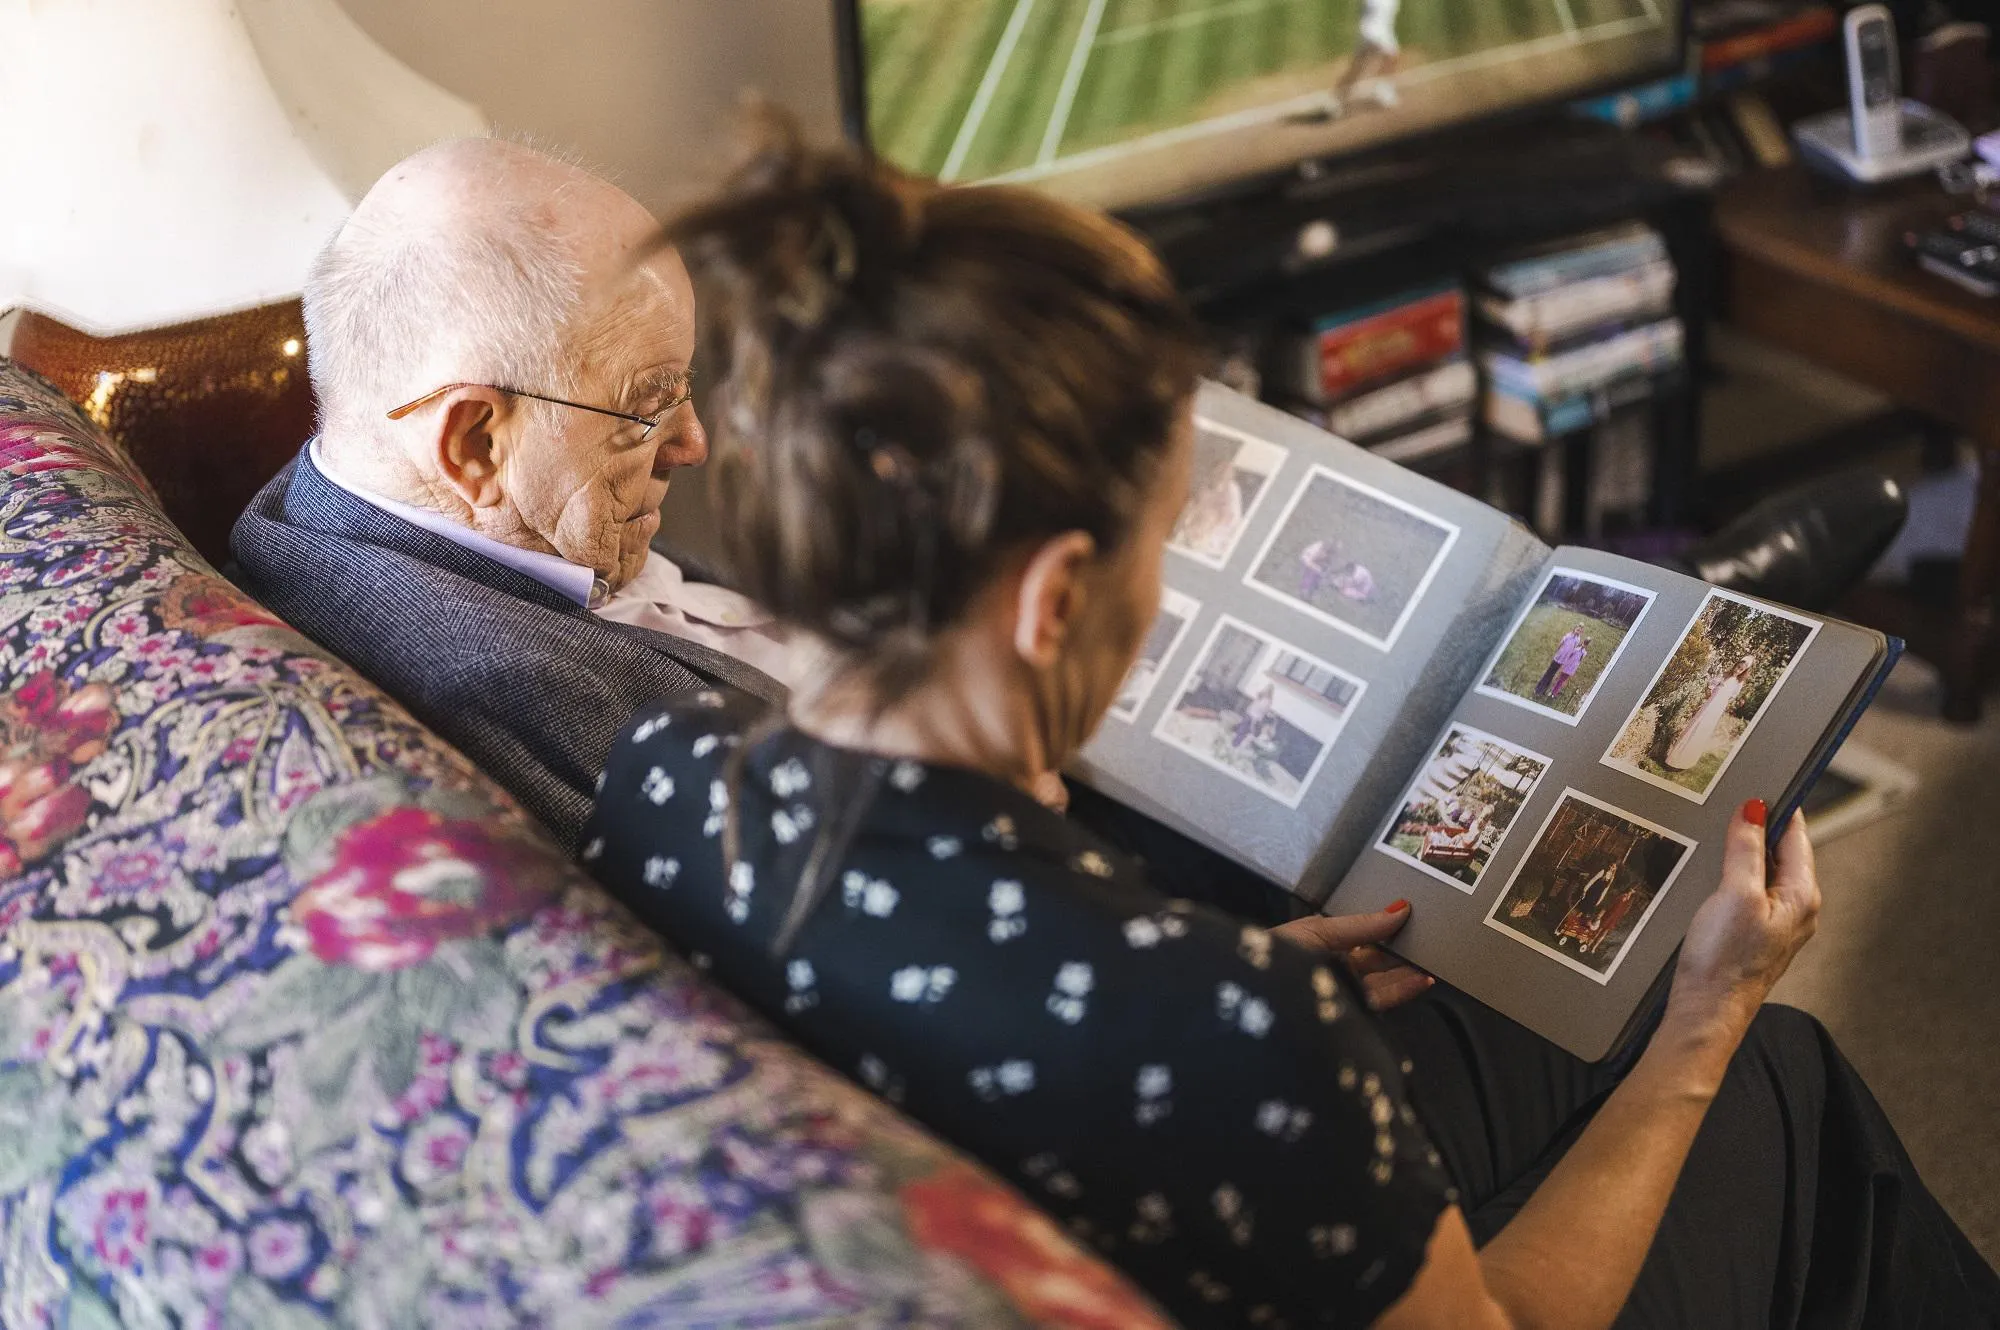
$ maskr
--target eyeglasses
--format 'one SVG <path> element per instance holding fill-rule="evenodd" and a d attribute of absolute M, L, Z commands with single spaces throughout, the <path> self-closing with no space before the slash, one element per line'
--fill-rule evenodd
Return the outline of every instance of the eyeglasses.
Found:
<path fill-rule="evenodd" d="M 400 420 L 445 394 L 458 389 L 477 387 L 586 411 L 644 425 L 638 440 L 643 441 L 670 415 L 691 400 L 693 375 L 690 371 L 682 374 L 680 387 L 669 401 L 654 416 L 644 416 L 577 402 L 537 393 L 502 386 L 471 383 L 453 383 L 444 385 L 423 396 L 386 412 L 389 420 Z"/>

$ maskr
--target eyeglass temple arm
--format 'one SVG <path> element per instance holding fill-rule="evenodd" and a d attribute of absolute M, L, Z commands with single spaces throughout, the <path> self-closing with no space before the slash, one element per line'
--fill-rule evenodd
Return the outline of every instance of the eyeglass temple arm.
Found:
<path fill-rule="evenodd" d="M 463 388 L 483 387 L 490 390 L 573 408 L 651 426 L 657 425 L 657 419 L 586 404 L 528 391 L 499 386 L 470 383 L 454 383 L 444 385 L 421 397 L 387 412 L 387 419 L 400 420 L 446 393 Z"/>

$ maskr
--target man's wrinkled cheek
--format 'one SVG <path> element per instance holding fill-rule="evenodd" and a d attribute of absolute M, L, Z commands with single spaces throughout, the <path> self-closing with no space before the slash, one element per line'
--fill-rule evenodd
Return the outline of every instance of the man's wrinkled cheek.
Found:
<path fill-rule="evenodd" d="M 559 515 L 551 542 L 566 559 L 604 571 L 614 570 L 621 559 L 621 511 L 611 487 L 600 480 L 573 493 L 565 503 Z"/>
<path fill-rule="evenodd" d="M 620 561 L 619 572 L 621 580 L 626 580 L 637 574 L 645 559 L 652 538 L 658 529 L 657 514 L 651 520 L 630 522 L 622 526 L 623 537 L 619 554 Z"/>

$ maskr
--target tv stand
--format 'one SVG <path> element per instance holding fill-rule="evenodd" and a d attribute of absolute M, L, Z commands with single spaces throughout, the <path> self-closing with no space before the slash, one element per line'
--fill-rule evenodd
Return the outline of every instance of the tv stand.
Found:
<path fill-rule="evenodd" d="M 1419 244 L 1491 252 L 1654 212 L 1713 186 L 1681 153 L 1592 122 L 1562 122 L 1533 129 L 1492 130 L 1432 141 L 1427 152 L 1346 162 L 1310 163 L 1256 192 L 1217 197 L 1131 214 L 1127 219 L 1153 241 L 1197 306 L 1257 299 L 1259 288 Z"/>
<path fill-rule="evenodd" d="M 1307 166 L 1254 192 L 1220 195 L 1126 216 L 1160 251 L 1202 317 L 1232 342 L 1256 344 L 1271 332 L 1304 327 L 1317 315 L 1381 300 L 1444 277 L 1463 276 L 1512 250 L 1631 219 L 1644 219 L 1664 235 L 1680 275 L 1675 309 L 1684 323 L 1687 372 L 1653 401 L 1654 472 L 1647 524 L 1670 529 L 1693 520 L 1700 375 L 1713 286 L 1712 169 L 1664 145 L 1593 122 L 1566 120 L 1482 130 L 1430 141 L 1421 152 Z M 1565 444 L 1571 503 L 1579 506 L 1588 468 L 1589 440 L 1581 437 Z M 1568 534 L 1578 534 L 1582 508 L 1573 505 Z"/>

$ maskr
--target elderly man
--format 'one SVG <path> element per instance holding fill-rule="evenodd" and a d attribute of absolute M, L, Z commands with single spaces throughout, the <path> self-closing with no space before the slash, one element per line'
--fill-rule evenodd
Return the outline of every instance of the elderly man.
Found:
<path fill-rule="evenodd" d="M 240 518 L 231 542 L 248 589 L 316 641 L 359 668 L 490 773 L 571 847 L 589 810 L 601 761 L 618 729 L 642 706 L 682 691 L 723 684 L 775 699 L 785 647 L 757 607 L 722 588 L 684 580 L 678 567 L 650 549 L 672 469 L 703 462 L 708 446 L 688 394 L 694 339 L 692 290 L 678 257 L 652 248 L 658 223 L 638 202 L 591 174 L 506 140 L 476 139 L 440 143 L 397 165 L 373 187 L 314 267 L 303 299 L 320 433 Z"/>

